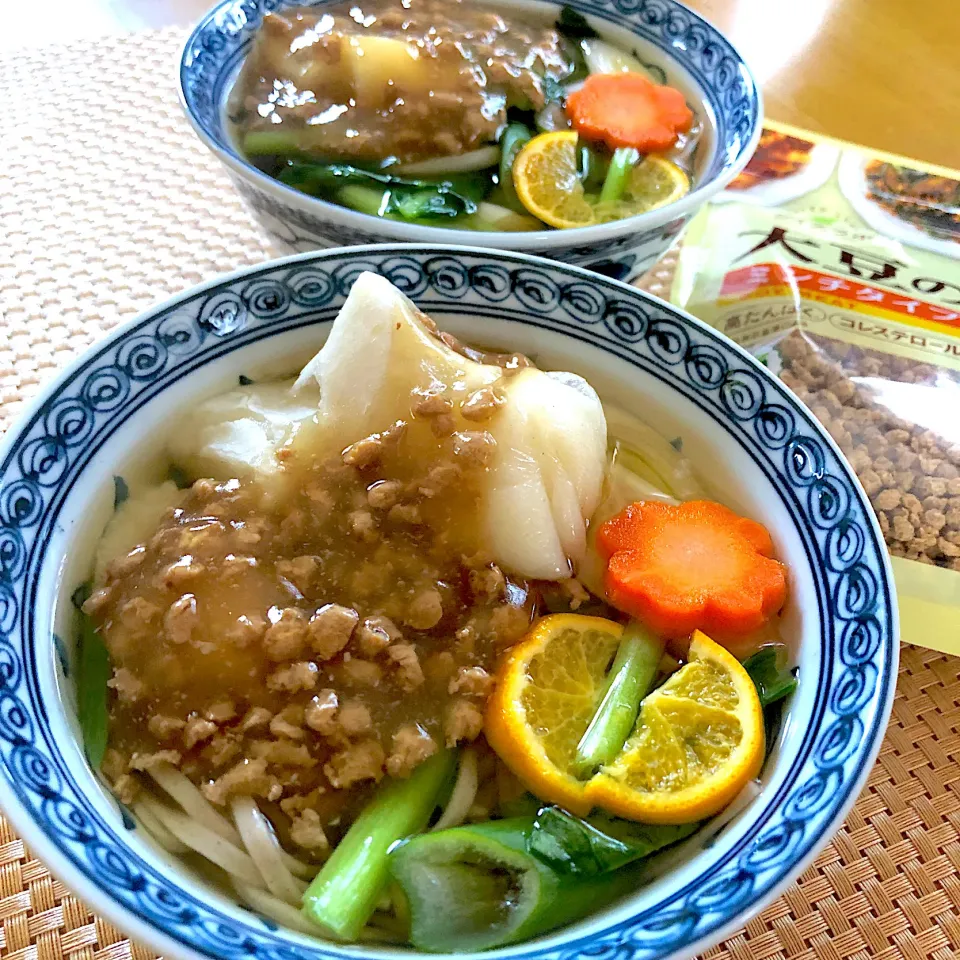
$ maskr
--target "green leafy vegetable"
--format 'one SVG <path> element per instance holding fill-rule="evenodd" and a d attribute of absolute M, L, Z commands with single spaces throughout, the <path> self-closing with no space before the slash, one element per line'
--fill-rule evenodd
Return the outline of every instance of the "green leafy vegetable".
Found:
<path fill-rule="evenodd" d="M 183 490 L 189 488 L 192 484 L 192 479 L 182 468 L 174 464 L 169 468 L 168 475 L 168 479 L 174 482 L 178 489 Z"/>
<path fill-rule="evenodd" d="M 788 696 L 796 689 L 798 682 L 794 672 L 787 667 L 787 651 L 783 644 L 767 644 L 744 661 L 743 666 L 755 684 L 761 704 L 764 708 Z"/>
<path fill-rule="evenodd" d="M 565 84 L 572 81 L 570 77 L 560 80 L 550 76 L 545 76 L 542 81 L 542 90 L 546 103 L 562 104 L 565 96 Z"/>
<path fill-rule="evenodd" d="M 404 178 L 381 172 L 369 171 L 346 164 L 319 164 L 290 160 L 279 175 L 280 181 L 307 194 L 323 198 L 351 196 L 343 193 L 345 187 L 367 187 L 367 208 L 361 212 L 373 213 L 373 203 L 377 205 L 376 215 L 409 221 L 450 218 L 475 213 L 491 186 L 490 177 L 484 173 L 456 175 L 439 180 Z"/>
<path fill-rule="evenodd" d="M 700 828 L 701 823 L 678 825 L 655 825 L 636 823 L 604 815 L 595 815 L 585 820 L 550 805 L 538 811 L 528 843 L 528 851 L 560 874 L 571 874 L 583 877 L 595 877 L 615 870 L 686 838 Z"/>
<path fill-rule="evenodd" d="M 564 5 L 556 22 L 556 29 L 562 35 L 571 39 L 594 39 L 599 37 L 598 31 L 592 28 L 584 16 L 568 5 Z"/>
<path fill-rule="evenodd" d="M 111 672 L 109 654 L 105 645 L 89 617 L 79 612 L 80 626 L 77 671 L 77 694 L 78 718 L 85 752 L 92 767 L 98 770 L 103 758 L 107 741 L 107 684 Z M 91 593 L 90 584 L 84 584 L 73 594 L 73 602 L 79 609 Z"/>
<path fill-rule="evenodd" d="M 541 801 L 529 792 L 524 792 L 516 797 L 506 800 L 501 800 L 499 807 L 501 814 L 506 818 L 529 817 L 534 817 L 542 805 Z"/>
<path fill-rule="evenodd" d="M 129 498 L 129 489 L 125 480 L 122 476 L 114 475 L 114 509 L 118 508 Z"/>

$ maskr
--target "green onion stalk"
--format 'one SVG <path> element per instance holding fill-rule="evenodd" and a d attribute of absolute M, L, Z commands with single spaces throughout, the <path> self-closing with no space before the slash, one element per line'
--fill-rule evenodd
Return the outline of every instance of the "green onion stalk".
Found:
<path fill-rule="evenodd" d="M 666 642 L 653 634 L 636 621 L 632 621 L 625 629 L 613 664 L 607 678 L 607 684 L 598 709 L 579 742 L 574 762 L 575 773 L 585 778 L 593 775 L 597 768 L 612 761 L 621 750 L 636 721 L 641 701 L 653 684 Z"/>
<path fill-rule="evenodd" d="M 562 812 L 557 816 L 574 821 L 557 830 L 550 860 L 541 858 L 533 838 L 543 810 L 537 818 L 526 817 L 471 824 L 414 837 L 397 847 L 390 855 L 390 869 L 407 900 L 410 913 L 410 940 L 414 947 L 429 952 L 470 952 L 496 948 L 532 938 L 574 921 L 636 889 L 641 882 L 643 865 L 635 861 L 693 832 L 697 825 L 686 828 L 645 826 L 644 841 L 632 855 L 621 856 L 614 869 L 599 868 L 578 874 L 555 848 L 566 848 L 568 835 L 579 838 L 584 827 L 601 837 L 587 823 Z M 554 830 L 554 821 L 538 829 Z M 566 853 L 578 857 L 572 843 Z M 625 845 L 606 837 L 620 849 Z"/>
<path fill-rule="evenodd" d="M 615 150 L 602 186 L 599 201 L 600 205 L 613 204 L 619 202 L 627 188 L 632 172 L 640 159 L 640 154 L 635 148 L 622 147 Z"/>
<path fill-rule="evenodd" d="M 306 917 L 340 940 L 355 941 L 374 912 L 389 880 L 387 861 L 390 848 L 398 841 L 425 828 L 454 769 L 456 751 L 446 750 L 433 756 L 416 768 L 409 778 L 388 780 L 349 829 L 304 894 L 303 911 Z"/>

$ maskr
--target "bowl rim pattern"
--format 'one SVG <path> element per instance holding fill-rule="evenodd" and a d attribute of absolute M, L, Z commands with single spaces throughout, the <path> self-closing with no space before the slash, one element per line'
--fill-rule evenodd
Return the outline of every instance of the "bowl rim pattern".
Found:
<path fill-rule="evenodd" d="M 249 267 L 183 292 L 118 328 L 88 350 L 46 387 L 5 437 L 0 449 L 0 793 L 9 818 L 52 869 L 111 921 L 172 956 L 299 958 L 358 956 L 357 950 L 321 943 L 310 945 L 252 913 L 241 921 L 185 889 L 124 843 L 123 832 L 106 821 L 76 781 L 77 750 L 56 744 L 38 681 L 38 662 L 50 654 L 50 638 L 36 635 L 37 592 L 49 542 L 65 500 L 98 450 L 144 404 L 216 358 L 281 333 L 331 321 L 359 271 L 381 272 L 428 310 L 508 320 L 553 331 L 598 347 L 658 379 L 710 416 L 769 478 L 801 534 L 821 612 L 824 670 L 818 678 L 811 725 L 775 796 L 764 793 L 751 807 L 743 837 L 695 879 L 640 913 L 559 942 L 521 944 L 492 954 L 543 960 L 574 960 L 582 955 L 629 960 L 687 957 L 717 940 L 785 888 L 813 858 L 854 803 L 879 750 L 896 683 L 898 627 L 889 558 L 869 501 L 830 436 L 770 372 L 720 333 L 647 293 L 576 267 L 519 254 L 450 246 L 389 244 L 301 254 Z"/>
<path fill-rule="evenodd" d="M 338 0 L 220 0 L 196 25 L 182 47 L 177 86 L 182 106 L 198 137 L 234 174 L 275 201 L 287 201 L 313 213 L 332 230 L 358 229 L 372 238 L 385 235 L 392 242 L 418 241 L 445 244 L 493 246 L 536 253 L 551 249 L 600 243 L 625 234 L 644 232 L 691 213 L 735 178 L 747 163 L 762 133 L 762 94 L 742 55 L 712 24 L 677 0 L 562 0 L 580 12 L 620 28 L 628 28 L 636 37 L 650 42 L 691 74 L 710 100 L 705 107 L 717 123 L 717 144 L 704 180 L 679 201 L 659 209 L 608 224 L 534 233 L 478 232 L 385 221 L 299 192 L 262 173 L 239 153 L 223 126 L 222 117 L 227 80 L 233 76 L 249 45 L 253 32 L 265 13 L 291 6 L 323 6 Z"/>

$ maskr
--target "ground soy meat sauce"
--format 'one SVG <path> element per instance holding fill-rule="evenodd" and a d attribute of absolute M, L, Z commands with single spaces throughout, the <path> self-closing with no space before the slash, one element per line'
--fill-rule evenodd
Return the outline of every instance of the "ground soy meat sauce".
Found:
<path fill-rule="evenodd" d="M 415 397 L 410 419 L 352 445 L 340 455 L 316 460 L 293 451 L 284 466 L 291 481 L 283 498 L 251 482 L 198 480 L 150 539 L 110 566 L 105 583 L 86 603 L 112 657 L 110 742 L 103 769 L 123 798 L 134 795 L 142 772 L 163 761 L 178 767 L 218 806 L 241 794 L 252 795 L 284 821 L 279 831 L 305 850 L 319 852 L 355 817 L 375 783 L 388 773 L 402 777 L 438 748 L 478 737 L 490 672 L 499 653 L 524 633 L 534 612 L 529 585 L 509 580 L 482 552 L 475 519 L 477 488 L 492 441 L 481 422 L 496 414 L 496 397 L 485 388 L 459 407 L 474 420 L 454 419 L 440 396 Z"/>
<path fill-rule="evenodd" d="M 553 82 L 566 78 L 574 68 L 571 56 L 557 30 L 510 10 L 509 14 L 458 0 L 405 0 L 401 3 L 366 0 L 267 14 L 231 96 L 230 113 L 241 139 L 248 131 L 297 131 L 303 151 L 317 158 L 370 164 L 395 159 L 404 162 L 455 155 L 495 142 L 506 121 L 507 105 L 536 110 L 544 108 Z"/>

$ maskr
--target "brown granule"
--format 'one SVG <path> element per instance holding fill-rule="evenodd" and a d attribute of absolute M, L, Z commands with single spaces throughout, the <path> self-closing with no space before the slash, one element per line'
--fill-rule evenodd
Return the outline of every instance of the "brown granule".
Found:
<path fill-rule="evenodd" d="M 387 656 L 395 664 L 401 688 L 407 691 L 411 691 L 423 684 L 424 678 L 415 646 L 409 644 L 396 643 L 387 649 Z"/>
<path fill-rule="evenodd" d="M 320 660 L 329 660 L 341 652 L 348 644 L 360 617 L 356 610 L 339 604 L 329 603 L 318 609 L 310 620 L 308 630 L 312 650 Z"/>
<path fill-rule="evenodd" d="M 241 648 L 247 646 L 260 640 L 264 635 L 267 628 L 267 620 L 256 613 L 252 615 L 241 615 L 236 620 L 225 632 L 226 639 L 234 645 Z"/>
<path fill-rule="evenodd" d="M 268 658 L 275 662 L 283 662 L 299 658 L 306 648 L 308 632 L 306 615 L 298 608 L 287 608 L 276 612 L 280 614 L 266 631 L 263 640 L 263 648 Z"/>
<path fill-rule="evenodd" d="M 256 758 L 266 760 L 269 764 L 284 767 L 291 767 L 307 769 L 316 765 L 317 761 L 311 754 L 306 744 L 295 743 L 284 739 L 254 741 L 250 743 L 250 752 Z"/>
<path fill-rule="evenodd" d="M 204 714 L 205 718 L 217 724 L 225 724 L 236 718 L 237 714 L 235 704 L 231 701 L 219 701 L 212 704 L 205 709 Z"/>
<path fill-rule="evenodd" d="M 355 641 L 357 649 L 363 657 L 374 657 L 385 649 L 392 643 L 401 639 L 402 633 L 390 618 L 382 616 L 367 617 L 355 632 Z"/>
<path fill-rule="evenodd" d="M 397 504 L 390 508 L 387 514 L 387 519 L 390 524 L 396 527 L 413 526 L 420 525 L 423 521 L 421 510 L 417 504 Z"/>
<path fill-rule="evenodd" d="M 171 604 L 164 616 L 164 629 L 167 636 L 172 643 L 179 644 L 189 643 L 198 620 L 196 599 L 193 594 L 185 594 Z"/>
<path fill-rule="evenodd" d="M 336 718 L 339 702 L 336 692 L 332 689 L 325 689 L 311 699 L 304 711 L 306 725 L 315 731 L 325 736 L 331 736 L 336 730 Z"/>
<path fill-rule="evenodd" d="M 353 658 L 343 661 L 339 666 L 339 675 L 348 686 L 357 687 L 375 688 L 379 686 L 383 677 L 383 671 L 379 664 L 361 659 Z"/>
<path fill-rule="evenodd" d="M 175 766 L 180 763 L 182 754 L 175 750 L 161 750 L 149 753 L 134 752 L 131 756 L 129 762 L 129 769 L 139 771 L 147 771 L 163 764 L 171 764 Z"/>
<path fill-rule="evenodd" d="M 307 809 L 291 818 L 290 831 L 291 840 L 298 846 L 316 855 L 326 853 L 331 847 L 321 824 L 319 815 L 315 810 Z"/>
<path fill-rule="evenodd" d="M 400 481 L 392 480 L 378 480 L 367 489 L 367 502 L 371 508 L 381 510 L 389 509 L 398 502 L 404 485 Z"/>
<path fill-rule="evenodd" d="M 413 391 L 412 404 L 412 411 L 415 416 L 422 417 L 434 417 L 451 413 L 454 403 L 440 392 L 421 391 L 417 388 Z"/>
<path fill-rule="evenodd" d="M 891 554 L 924 563 L 960 570 L 960 481 L 960 444 L 902 416 L 884 401 L 883 382 L 929 388 L 946 382 L 956 392 L 960 377 L 946 369 L 845 344 L 806 333 L 794 332 L 780 342 L 777 349 L 781 360 L 780 377 L 815 414 L 848 457 L 872 503 Z"/>
<path fill-rule="evenodd" d="M 170 589 L 181 588 L 190 582 L 203 575 L 206 571 L 206 567 L 194 559 L 191 555 L 187 554 L 165 568 L 161 573 L 161 577 L 165 586 Z M 142 557 L 133 569 L 137 568 L 143 561 Z"/>
<path fill-rule="evenodd" d="M 374 730 L 374 724 L 369 710 L 365 704 L 357 700 L 347 700 L 341 704 L 337 718 L 343 734 L 350 738 L 354 738 L 371 734 Z"/>
<path fill-rule="evenodd" d="M 294 703 L 286 707 L 269 722 L 269 730 L 272 735 L 278 738 L 286 738 L 296 740 L 304 740 L 306 733 L 303 728 L 305 717 L 304 708 L 298 704 Z"/>
<path fill-rule="evenodd" d="M 401 727 L 393 734 L 391 751 L 386 760 L 387 773 L 395 777 L 407 777 L 422 762 L 437 752 L 438 746 L 430 734 L 419 725 L 412 724 Z"/>
<path fill-rule="evenodd" d="M 465 699 L 458 699 L 451 702 L 445 713 L 444 724 L 445 737 L 447 746 L 452 747 L 464 740 L 468 741 L 476 739 L 482 729 L 483 723 L 483 717 L 481 712 L 475 704 Z"/>
<path fill-rule="evenodd" d="M 266 681 L 268 689 L 273 692 L 293 693 L 303 690 L 311 690 L 316 686 L 318 678 L 318 667 L 310 661 L 301 661 L 285 667 L 281 667 L 268 676 Z"/>
<path fill-rule="evenodd" d="M 243 718 L 240 725 L 240 730 L 244 732 L 254 731 L 267 726 L 272 718 L 272 714 L 270 710 L 262 707 L 252 707 Z"/>
<path fill-rule="evenodd" d="M 83 604 L 82 609 L 85 614 L 92 617 L 97 615 L 114 600 L 115 592 L 114 587 L 112 584 L 100 588 L 94 591 Z"/>
<path fill-rule="evenodd" d="M 458 672 L 456 678 L 451 681 L 448 688 L 449 693 L 461 693 L 468 696 L 486 697 L 493 685 L 493 677 L 481 667 L 461 667 Z"/>
<path fill-rule="evenodd" d="M 198 717 L 193 717 L 186 722 L 183 733 L 183 745 L 188 752 L 198 744 L 209 739 L 217 732 L 218 728 L 216 724 L 208 720 Z"/>
<path fill-rule="evenodd" d="M 160 741 L 166 741 L 179 736 L 185 725 L 185 721 L 176 717 L 167 716 L 160 714 L 154 714 L 149 718 L 147 726 L 149 731 Z"/>
<path fill-rule="evenodd" d="M 245 758 L 214 781 L 202 784 L 201 789 L 208 800 L 214 804 L 223 805 L 232 796 L 260 796 L 270 800 L 278 800 L 283 791 L 277 781 L 267 774 L 267 762 L 264 758 L 250 759 Z"/>
<path fill-rule="evenodd" d="M 226 734 L 214 737 L 203 750 L 201 755 L 214 769 L 218 770 L 235 759 L 240 752 L 241 744 L 238 738 Z"/>
<path fill-rule="evenodd" d="M 484 567 L 469 570 L 468 579 L 470 588 L 473 595 L 478 598 L 487 600 L 496 599 L 504 594 L 506 580 L 500 568 L 493 564 Z"/>
<path fill-rule="evenodd" d="M 477 422 L 488 420 L 497 410 L 503 402 L 502 398 L 497 394 L 493 387 L 487 386 L 474 392 L 461 403 L 460 410 L 461 416 L 467 420 Z"/>
<path fill-rule="evenodd" d="M 276 568 L 278 574 L 293 585 L 302 597 L 310 596 L 316 585 L 320 567 L 319 557 L 306 555 L 287 560 L 277 561 Z"/>
<path fill-rule="evenodd" d="M 142 545 L 138 545 L 123 557 L 115 559 L 107 565 L 106 578 L 108 582 L 128 575 L 140 567 L 146 558 L 146 548 Z"/>
<path fill-rule="evenodd" d="M 378 781 L 383 778 L 384 770 L 385 754 L 379 742 L 371 738 L 353 744 L 334 754 L 324 767 L 324 771 L 331 784 L 338 789 L 348 788 L 359 782 L 369 780 Z"/>
<path fill-rule="evenodd" d="M 443 616 L 443 607 L 441 593 L 436 588 L 428 588 L 417 594 L 410 603 L 404 616 L 404 623 L 409 627 L 416 630 L 430 630 L 438 624 Z"/>
<path fill-rule="evenodd" d="M 463 431 L 453 434 L 453 455 L 460 461 L 470 466 L 487 466 L 495 453 L 496 443 L 495 439 L 488 431 Z"/>
<path fill-rule="evenodd" d="M 129 669 L 121 667 L 114 670 L 113 676 L 107 683 L 108 687 L 115 690 L 120 700 L 126 703 L 134 703 L 141 699 L 144 693 L 144 683 Z"/>

